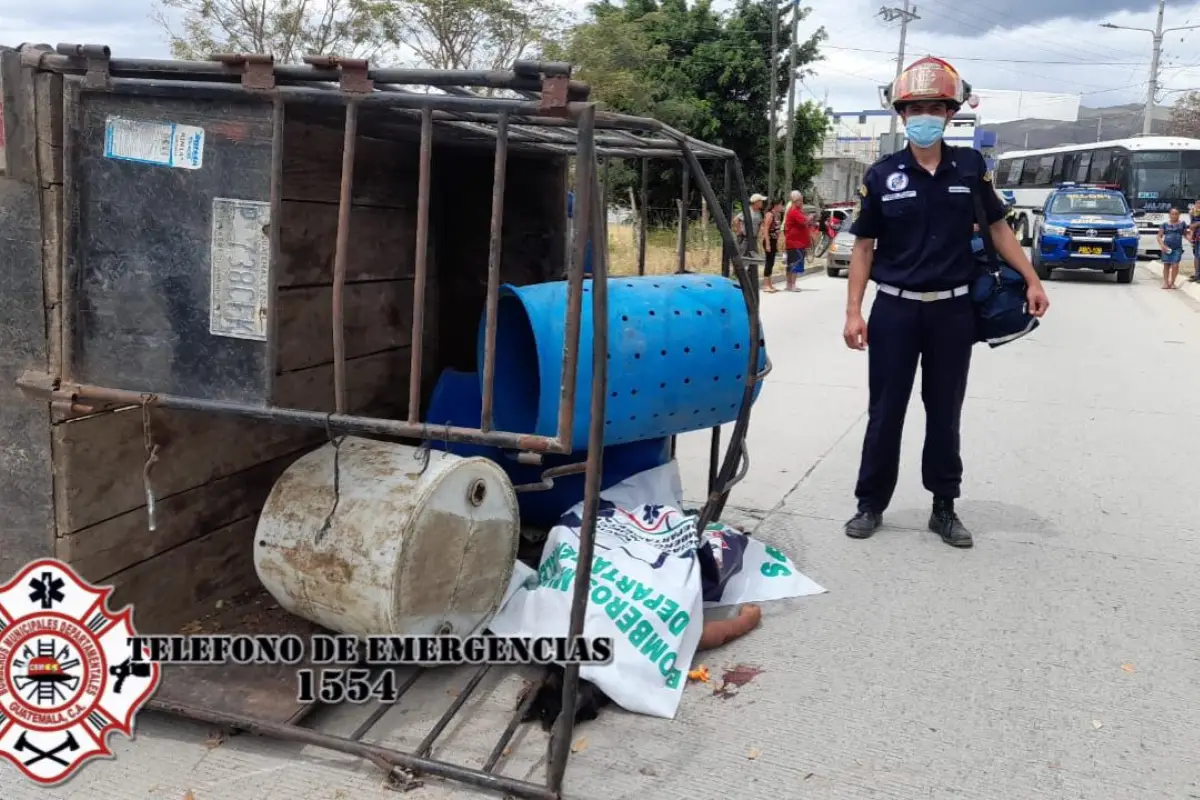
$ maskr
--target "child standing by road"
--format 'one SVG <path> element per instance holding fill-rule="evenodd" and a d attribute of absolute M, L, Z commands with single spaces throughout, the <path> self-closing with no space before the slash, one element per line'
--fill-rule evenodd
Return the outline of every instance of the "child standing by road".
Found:
<path fill-rule="evenodd" d="M 1180 211 L 1176 208 L 1172 208 L 1169 213 L 1168 222 L 1163 223 L 1158 234 L 1158 241 L 1162 254 L 1164 289 L 1174 289 L 1182 256 L 1184 239 L 1188 226 L 1180 220 Z"/>

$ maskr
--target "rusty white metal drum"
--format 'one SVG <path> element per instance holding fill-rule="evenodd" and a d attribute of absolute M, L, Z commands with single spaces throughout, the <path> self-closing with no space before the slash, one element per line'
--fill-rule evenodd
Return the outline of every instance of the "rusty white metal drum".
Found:
<path fill-rule="evenodd" d="M 259 519 L 254 548 L 255 569 L 263 585 L 287 611 L 336 632 L 357 635 L 479 634 L 498 608 L 514 570 L 520 533 L 517 499 L 506 473 L 492 461 L 349 436 L 336 447 L 332 442 L 302 457 L 284 472 L 272 490 Z"/>

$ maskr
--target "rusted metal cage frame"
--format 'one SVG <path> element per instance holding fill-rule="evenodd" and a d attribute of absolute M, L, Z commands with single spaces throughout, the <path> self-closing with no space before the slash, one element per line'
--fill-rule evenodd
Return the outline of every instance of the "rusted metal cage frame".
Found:
<path fill-rule="evenodd" d="M 230 93 L 258 95 L 274 104 L 275 165 L 270 194 L 279 197 L 281 132 L 288 98 L 346 106 L 333 294 L 335 412 L 326 413 L 114 389 L 71 382 L 69 375 L 18 381 L 28 390 L 48 395 L 56 407 L 86 411 L 107 404 L 135 404 L 220 413 L 347 432 L 487 444 L 528 453 L 571 453 L 585 255 L 594 235 L 600 238 L 593 250 L 593 354 L 590 421 L 579 559 L 568 634 L 582 636 L 589 595 L 603 450 L 608 341 L 606 212 L 597 159 L 604 157 L 640 158 L 644 169 L 639 273 L 644 273 L 646 166 L 650 158 L 678 158 L 686 176 L 700 188 L 724 243 L 722 274 L 736 273 L 747 308 L 750 331 L 749 364 L 739 413 L 723 460 L 719 458 L 719 427 L 713 430 L 708 497 L 699 517 L 700 530 L 720 515 L 729 491 L 749 467 L 745 438 L 755 388 L 771 368 L 758 369 L 761 341 L 757 273 L 738 249 L 727 215 L 702 168 L 701 158 L 723 160 L 729 213 L 735 197 L 748 209 L 746 185 L 735 153 L 694 139 L 655 120 L 598 112 L 585 85 L 569 81 L 570 65 L 518 62 L 511 71 L 368 70 L 365 62 L 310 56 L 307 66 L 275 66 L 268 55 L 217 55 L 209 63 L 111 59 L 106 45 L 59 45 L 55 54 L 34 48 L 23 49 L 29 66 L 70 75 L 84 74 L 83 85 L 87 90 L 149 95 L 191 93 L 208 97 Z M 405 422 L 345 414 L 345 358 L 341 316 L 358 115 L 363 105 L 380 105 L 421 119 L 416 266 L 409 411 Z M 493 431 L 494 347 L 498 300 L 506 160 L 510 148 L 575 156 L 579 214 L 567 276 L 568 294 L 562 389 L 556 438 Z M 479 429 L 447 428 L 419 423 L 424 283 L 433 123 L 490 135 L 496 146 L 485 319 L 484 412 Z M 482 770 L 428 758 L 433 742 L 466 701 L 488 669 L 481 667 L 414 754 L 363 743 L 359 740 L 382 715 L 381 707 L 350 737 L 333 736 L 302 727 L 192 707 L 162 706 L 162 710 L 267 736 L 359 755 L 388 770 L 397 766 L 527 798 L 561 798 L 577 703 L 579 666 L 566 666 L 561 712 L 551 737 L 545 785 L 492 773 L 535 692 L 524 697 Z M 511 90 L 526 99 L 481 97 L 465 87 Z M 442 94 L 411 93 L 396 86 L 404 83 L 443 87 Z M 682 270 L 686 257 L 686 240 L 680 237 L 678 258 Z M 277 220 L 272 220 L 272 240 L 278 241 Z"/>

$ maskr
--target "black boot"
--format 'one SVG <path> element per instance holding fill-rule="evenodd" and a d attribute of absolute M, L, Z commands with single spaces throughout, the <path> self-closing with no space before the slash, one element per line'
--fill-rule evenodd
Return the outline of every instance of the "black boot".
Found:
<path fill-rule="evenodd" d="M 847 536 L 858 539 L 867 539 L 881 526 L 882 519 L 880 514 L 867 510 L 860 510 L 855 516 L 846 523 L 844 529 Z"/>
<path fill-rule="evenodd" d="M 929 529 L 940 536 L 944 542 L 952 546 L 962 548 L 973 548 L 973 539 L 971 534 L 954 512 L 953 500 L 935 499 L 931 516 L 929 520 Z"/>

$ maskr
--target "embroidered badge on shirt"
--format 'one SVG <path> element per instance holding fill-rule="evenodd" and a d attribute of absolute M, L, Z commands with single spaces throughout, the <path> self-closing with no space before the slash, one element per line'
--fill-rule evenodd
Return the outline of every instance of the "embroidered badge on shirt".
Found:
<path fill-rule="evenodd" d="M 908 178 L 903 172 L 893 172 L 886 178 L 886 186 L 892 192 L 899 192 L 904 190 L 908 185 Z"/>

